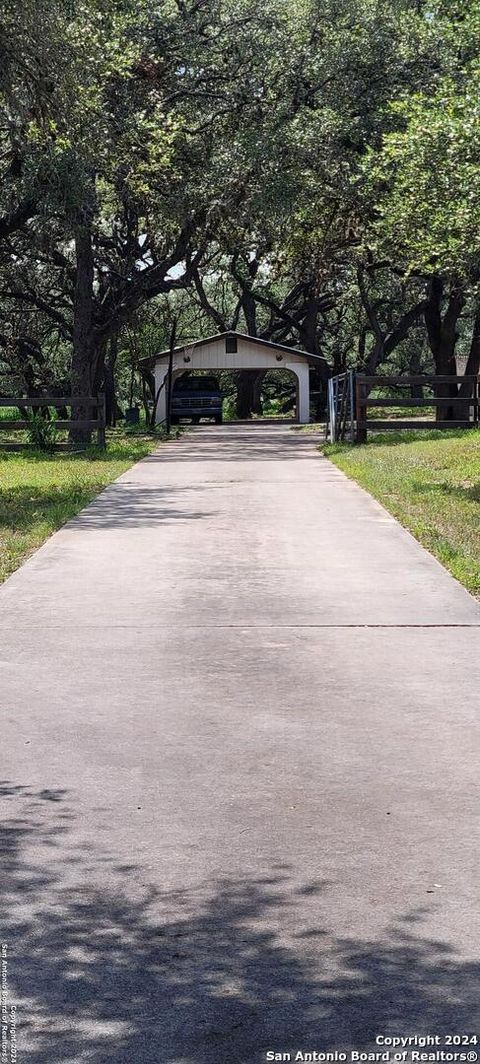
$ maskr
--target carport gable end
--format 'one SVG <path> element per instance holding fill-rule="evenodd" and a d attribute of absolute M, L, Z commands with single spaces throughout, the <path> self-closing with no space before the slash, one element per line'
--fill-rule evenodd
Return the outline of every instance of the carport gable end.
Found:
<path fill-rule="evenodd" d="M 176 348 L 173 353 L 172 372 L 172 381 L 185 370 L 206 370 L 210 371 L 231 370 L 258 370 L 281 369 L 289 370 L 295 375 L 297 384 L 296 415 L 298 423 L 307 424 L 310 418 L 310 395 L 309 366 L 325 361 L 320 356 L 236 332 L 226 332 Z M 156 423 L 166 422 L 167 382 L 170 352 L 165 350 L 148 360 L 154 373 L 158 401 L 156 411 Z"/>

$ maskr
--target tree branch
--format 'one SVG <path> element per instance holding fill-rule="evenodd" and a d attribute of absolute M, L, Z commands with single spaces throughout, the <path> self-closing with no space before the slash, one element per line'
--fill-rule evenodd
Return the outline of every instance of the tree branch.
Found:
<path fill-rule="evenodd" d="M 33 199 L 27 198 L 21 203 L 11 212 L 0 218 L 0 239 L 4 239 L 14 232 L 22 228 L 37 212 L 37 204 Z"/>
<path fill-rule="evenodd" d="M 206 294 L 198 269 L 195 269 L 192 273 L 192 278 L 199 300 L 200 305 L 215 323 L 222 333 L 227 331 L 227 325 L 223 317 L 210 302 Z"/>

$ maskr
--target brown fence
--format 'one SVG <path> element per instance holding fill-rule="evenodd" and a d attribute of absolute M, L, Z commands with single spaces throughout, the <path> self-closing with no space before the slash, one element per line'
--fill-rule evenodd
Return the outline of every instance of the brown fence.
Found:
<path fill-rule="evenodd" d="M 438 375 L 416 376 L 369 376 L 357 374 L 355 380 L 355 439 L 357 443 L 366 442 L 368 430 L 379 431 L 387 429 L 430 429 L 473 428 L 479 424 L 479 378 L 475 376 L 442 376 Z M 435 420 L 392 419 L 386 420 L 368 419 L 368 409 L 387 407 L 428 409 L 433 407 L 440 416 Z M 372 397 L 371 393 L 379 387 L 386 388 L 397 388 L 430 387 L 434 394 L 420 398 L 409 396 Z M 458 395 L 458 385 L 466 387 L 470 392 L 470 396 Z"/>
<path fill-rule="evenodd" d="M 73 418 L 55 418 L 52 422 L 58 430 L 85 429 L 97 432 L 97 445 L 105 450 L 105 427 L 106 423 L 105 410 L 105 396 L 101 394 L 95 397 L 56 397 L 46 396 L 30 398 L 8 397 L 0 398 L 0 408 L 17 408 L 22 415 L 29 411 L 52 408 L 61 412 L 67 408 L 93 414 L 91 417 L 77 419 Z M 0 433 L 15 430 L 29 429 L 29 421 L 24 416 L 17 419 L 0 419 Z M 27 443 L 0 441 L 0 446 L 11 450 L 24 449 L 31 445 Z M 55 449 L 66 448 L 66 444 L 58 444 Z"/>

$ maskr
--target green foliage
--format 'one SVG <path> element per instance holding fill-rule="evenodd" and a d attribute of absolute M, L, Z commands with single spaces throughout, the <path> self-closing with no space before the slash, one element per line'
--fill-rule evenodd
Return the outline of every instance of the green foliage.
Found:
<path fill-rule="evenodd" d="M 222 406 L 223 420 L 226 422 L 236 421 L 236 412 L 235 395 L 229 395 L 224 398 Z"/>
<path fill-rule="evenodd" d="M 449 275 L 461 276 L 475 284 L 479 274 L 480 237 L 480 198 L 478 177 L 480 165 L 480 111 L 478 105 L 480 89 L 480 64 L 477 47 L 480 31 L 480 4 L 476 0 L 452 17 L 441 16 L 438 29 L 444 48 L 444 73 L 436 76 L 422 91 L 414 91 L 389 104 L 389 112 L 395 128 L 385 134 L 380 152 L 372 146 L 369 151 L 365 174 L 374 193 L 377 218 L 374 237 L 380 249 L 401 257 L 408 270 L 433 270 Z"/>
<path fill-rule="evenodd" d="M 28 419 L 27 437 L 29 441 L 36 450 L 48 452 L 53 450 L 57 441 L 58 435 L 55 418 L 49 418 L 48 410 L 44 412 L 40 411 L 28 411 Z"/>
<path fill-rule="evenodd" d="M 395 337 L 395 327 L 423 297 L 432 270 L 464 287 L 466 298 L 459 345 L 466 350 L 478 283 L 480 217 L 479 184 L 479 1 L 419 3 L 415 0 L 266 0 L 225 0 L 148 3 L 144 0 L 44 0 L 41 20 L 33 0 L 4 0 L 0 17 L 0 372 L 9 395 L 42 383 L 67 389 L 83 364 L 82 388 L 90 392 L 103 384 L 105 355 L 115 346 L 112 369 L 122 401 L 146 399 L 139 373 L 140 359 L 168 346 L 173 319 L 180 342 L 232 327 L 325 355 L 324 375 L 373 360 L 417 371 L 432 360 L 421 315 Z M 93 261 L 86 268 L 82 314 L 76 295 L 79 232 L 86 236 Z M 359 266 L 367 270 L 366 301 L 359 287 Z"/>

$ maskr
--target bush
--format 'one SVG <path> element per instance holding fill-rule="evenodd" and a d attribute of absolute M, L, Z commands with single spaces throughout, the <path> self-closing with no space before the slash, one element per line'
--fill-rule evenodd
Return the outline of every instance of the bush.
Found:
<path fill-rule="evenodd" d="M 235 395 L 227 395 L 223 400 L 222 406 L 223 416 L 223 420 L 228 422 L 237 420 L 236 409 L 236 402 Z"/>
<path fill-rule="evenodd" d="M 51 418 L 47 408 L 44 413 L 37 411 L 28 413 L 28 424 L 27 433 L 29 441 L 35 448 L 41 451 L 46 452 L 53 450 L 58 436 L 58 432 L 55 418 Z"/>

